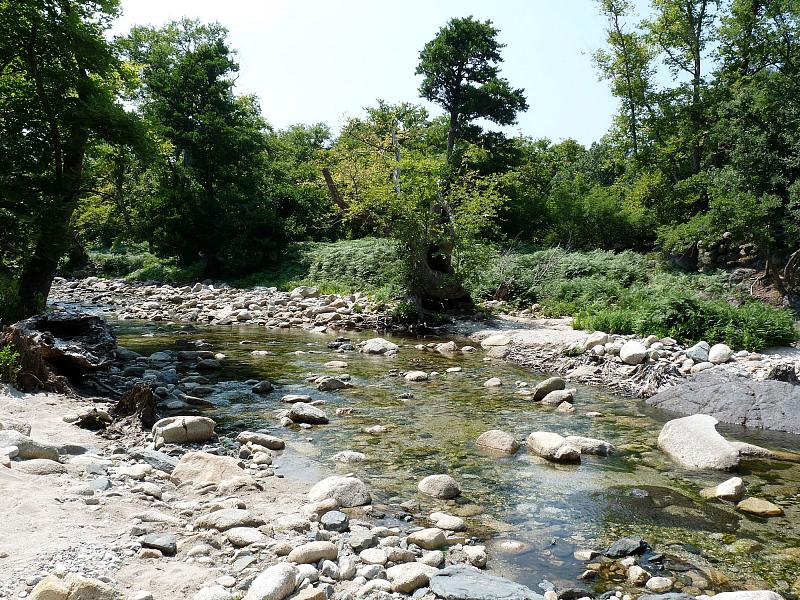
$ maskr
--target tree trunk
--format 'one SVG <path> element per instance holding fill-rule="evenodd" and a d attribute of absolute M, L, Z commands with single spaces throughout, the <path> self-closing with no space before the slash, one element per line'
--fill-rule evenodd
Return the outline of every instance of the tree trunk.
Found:
<path fill-rule="evenodd" d="M 342 198 L 328 168 L 323 168 L 322 173 L 329 191 L 331 198 L 336 205 L 343 211 L 347 209 L 347 205 Z"/>
<path fill-rule="evenodd" d="M 453 153 L 455 141 L 457 133 L 457 127 L 458 123 L 457 118 L 457 112 L 453 110 L 450 114 L 450 118 L 448 131 L 447 146 L 447 159 L 448 163 L 449 163 Z"/>

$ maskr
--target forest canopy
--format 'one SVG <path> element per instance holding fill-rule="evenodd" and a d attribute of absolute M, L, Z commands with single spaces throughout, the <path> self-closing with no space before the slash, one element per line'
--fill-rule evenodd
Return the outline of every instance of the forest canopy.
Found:
<path fill-rule="evenodd" d="M 86 263 L 86 250 L 142 250 L 195 277 L 237 278 L 275 266 L 290 244 L 376 237 L 393 238 L 405 248 L 408 293 L 419 303 L 469 299 L 462 282 L 483 249 L 524 244 L 582 250 L 655 251 L 690 270 L 725 265 L 728 255 L 746 252 L 776 286 L 783 285 L 781 271 L 800 240 L 800 4 L 795 0 L 650 0 L 646 19 L 636 15 L 630 0 L 599 0 L 593 7 L 604 15 L 606 42 L 594 55 L 597 70 L 618 101 L 618 111 L 608 134 L 588 147 L 570 139 L 559 141 L 506 135 L 481 123 L 514 124 L 519 113 L 530 109 L 525 92 L 503 76 L 503 35 L 491 22 L 467 17 L 450 19 L 420 50 L 416 73 L 423 78 L 417 95 L 441 107 L 440 116 L 415 103 L 377 100 L 335 133 L 324 122 L 274 129 L 254 96 L 239 94 L 234 86 L 239 65 L 224 25 L 185 19 L 158 27 L 134 27 L 127 35 L 111 39 L 107 32 L 120 10 L 115 0 L 0 0 L 0 233 L 0 307 L 5 318 L 41 311 L 57 269 Z"/>

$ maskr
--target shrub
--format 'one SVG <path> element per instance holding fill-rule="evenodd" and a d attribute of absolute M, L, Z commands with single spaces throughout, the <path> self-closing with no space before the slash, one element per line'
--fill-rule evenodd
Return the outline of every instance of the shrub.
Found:
<path fill-rule="evenodd" d="M 0 348 L 0 382 L 8 383 L 13 385 L 16 384 L 17 379 L 20 369 L 20 355 L 12 345 L 8 344 Z"/>
<path fill-rule="evenodd" d="M 19 288 L 18 281 L 10 276 L 0 274 L 0 323 L 11 324 L 25 317 L 24 312 L 19 293 Z"/>

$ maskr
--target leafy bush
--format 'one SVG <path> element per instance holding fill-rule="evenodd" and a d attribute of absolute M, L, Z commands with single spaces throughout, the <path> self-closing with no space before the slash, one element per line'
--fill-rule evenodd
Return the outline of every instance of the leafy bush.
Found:
<path fill-rule="evenodd" d="M 401 244 L 392 240 L 377 238 L 364 238 L 330 243 L 314 243 L 310 242 L 291 244 L 276 267 L 249 276 L 234 282 L 241 287 L 272 286 L 287 290 L 300 285 L 313 285 L 328 293 L 350 293 L 359 291 L 369 293 L 380 300 L 402 296 L 407 290 L 409 278 L 407 263 Z"/>
<path fill-rule="evenodd" d="M 20 370 L 19 354 L 13 346 L 9 344 L 0 348 L 0 382 L 15 384 Z"/>

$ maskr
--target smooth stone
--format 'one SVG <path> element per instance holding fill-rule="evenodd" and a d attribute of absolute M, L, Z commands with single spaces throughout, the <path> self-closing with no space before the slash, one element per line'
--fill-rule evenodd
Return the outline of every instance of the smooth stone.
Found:
<path fill-rule="evenodd" d="M 281 450 L 285 448 L 285 441 L 275 436 L 264 433 L 245 431 L 237 435 L 236 440 L 242 444 L 255 444 L 271 450 Z"/>
<path fill-rule="evenodd" d="M 330 560 L 335 561 L 338 556 L 338 552 L 337 548 L 333 543 L 326 541 L 315 541 L 298 546 L 291 551 L 288 556 L 288 561 L 300 564 L 307 564 L 316 563 L 322 560 Z"/>
<path fill-rule="evenodd" d="M 558 406 L 564 402 L 572 404 L 574 400 L 574 389 L 565 390 L 554 390 L 550 392 L 542 398 L 541 402 L 543 405 L 554 406 Z"/>
<path fill-rule="evenodd" d="M 435 528 L 427 528 L 411 533 L 407 538 L 408 544 L 415 544 L 421 548 L 427 550 L 435 550 L 440 548 L 445 545 L 447 541 L 444 533 L 441 529 Z"/>
<path fill-rule="evenodd" d="M 156 549 L 160 551 L 165 555 L 170 556 L 174 556 L 177 552 L 177 539 L 174 534 L 164 533 L 158 533 L 154 534 L 149 534 L 142 536 L 139 540 L 143 547 Z"/>
<path fill-rule="evenodd" d="M 259 529 L 252 527 L 233 527 L 225 532 L 227 540 L 235 547 L 245 547 L 257 543 L 262 543 L 266 542 L 268 538 Z"/>
<path fill-rule="evenodd" d="M 282 600 L 291 594 L 295 589 L 298 570 L 294 565 L 287 563 L 279 563 L 269 567 L 255 578 L 251 584 L 243 600 Z"/>
<path fill-rule="evenodd" d="M 719 343 L 710 347 L 708 354 L 708 361 L 714 364 L 722 364 L 727 362 L 731 359 L 733 352 L 731 348 L 725 344 Z"/>
<path fill-rule="evenodd" d="M 427 372 L 421 371 L 408 371 L 404 376 L 404 380 L 410 382 L 419 382 L 426 381 L 430 378 Z"/>
<path fill-rule="evenodd" d="M 704 341 L 702 341 L 685 350 L 684 354 L 687 358 L 691 359 L 696 363 L 708 362 L 710 347 L 708 343 Z"/>
<path fill-rule="evenodd" d="M 461 492 L 457 482 L 451 476 L 444 474 L 434 474 L 426 477 L 418 483 L 418 490 L 422 493 L 434 497 L 442 499 L 452 499 L 458 497 Z"/>
<path fill-rule="evenodd" d="M 386 576 L 392 583 L 392 591 L 403 593 L 411 593 L 420 588 L 427 587 L 430 577 L 438 573 L 438 569 L 426 564 L 411 562 L 408 563 L 398 564 L 391 567 L 386 570 Z"/>
<path fill-rule="evenodd" d="M 580 450 L 566 442 L 565 438 L 558 434 L 550 432 L 538 431 L 530 434 L 526 441 L 527 447 L 535 454 L 550 461 L 564 463 L 580 463 Z"/>
<path fill-rule="evenodd" d="M 451 565 L 431 576 L 429 580 L 429 587 L 432 592 L 445 600 L 543 600 L 543 596 L 524 586 L 507 579 L 487 574 L 473 567 L 465 565 Z"/>
<path fill-rule="evenodd" d="M 340 507 L 348 508 L 370 504 L 371 498 L 365 483 L 359 479 L 355 477 L 331 476 L 315 484 L 308 493 L 308 499 L 313 502 L 320 501 L 329 498 L 335 499 L 338 503 Z"/>
<path fill-rule="evenodd" d="M 697 414 L 668 421 L 664 426 L 658 438 L 658 447 L 666 453 L 679 464 L 687 468 L 700 470 L 705 469 L 731 470 L 739 466 L 739 454 L 716 430 L 717 419 L 708 415 Z"/>
<path fill-rule="evenodd" d="M 625 363 L 629 365 L 639 365 L 647 358 L 648 354 L 647 348 L 640 342 L 635 340 L 631 340 L 623 344 L 619 352 L 620 359 Z"/>
<path fill-rule="evenodd" d="M 399 350 L 399 347 L 395 344 L 383 338 L 373 338 L 359 345 L 360 352 L 370 354 L 385 354 L 388 352 L 395 352 Z"/>
<path fill-rule="evenodd" d="M 628 536 L 617 540 L 608 548 L 604 554 L 610 558 L 616 559 L 628 556 L 638 555 L 644 553 L 648 548 L 647 542 L 642 538 L 635 536 Z"/>
<path fill-rule="evenodd" d="M 259 395 L 264 395 L 268 394 L 274 390 L 273 386 L 271 382 L 267 380 L 263 380 L 254 385 L 251 389 L 252 393 Z"/>
<path fill-rule="evenodd" d="M 586 454 L 604 456 L 608 456 L 614 452 L 614 446 L 610 443 L 606 441 L 598 439 L 580 436 L 575 436 L 571 435 L 564 438 L 566 443 L 580 450 L 581 454 Z"/>
<path fill-rule="evenodd" d="M 566 381 L 560 377 L 551 377 L 539 383 L 534 387 L 532 399 L 534 401 L 540 401 L 547 396 L 551 392 L 565 389 Z"/>
<path fill-rule="evenodd" d="M 386 553 L 383 549 L 377 548 L 369 548 L 359 552 L 359 557 L 364 564 L 385 565 L 388 560 Z"/>
<path fill-rule="evenodd" d="M 771 502 L 761 499 L 753 497 L 748 497 L 741 501 L 736 506 L 737 510 L 750 514 L 763 517 L 783 516 L 784 512 L 783 508 Z"/>
<path fill-rule="evenodd" d="M 350 464 L 363 462 L 366 458 L 366 455 L 360 452 L 352 451 L 342 451 L 333 455 L 331 458 L 334 462 L 345 464 Z"/>
<path fill-rule="evenodd" d="M 334 510 L 324 513 L 320 519 L 321 525 L 327 530 L 341 533 L 347 531 L 349 528 L 349 517 L 344 513 L 339 511 Z"/>
<path fill-rule="evenodd" d="M 203 516 L 199 517 L 195 521 L 195 526 L 207 529 L 215 529 L 221 531 L 225 531 L 237 527 L 257 527 L 266 523 L 262 518 L 245 509 L 226 508 L 215 511 Z"/>
<path fill-rule="evenodd" d="M 291 405 L 288 415 L 291 420 L 296 423 L 319 424 L 327 424 L 329 421 L 327 414 L 322 410 L 315 406 L 302 402 L 298 402 Z"/>
<path fill-rule="evenodd" d="M 499 453 L 511 455 L 519 451 L 520 445 L 511 434 L 501 430 L 489 430 L 480 435 L 476 441 L 476 446 L 494 451 Z"/>
<path fill-rule="evenodd" d="M 502 385 L 502 382 L 500 378 L 496 377 L 492 377 L 484 382 L 483 386 L 488 388 L 493 387 L 498 387 Z"/>
<path fill-rule="evenodd" d="M 701 496 L 708 499 L 713 498 L 732 501 L 738 501 L 743 498 L 745 491 L 745 486 L 743 480 L 738 477 L 733 477 L 713 487 L 706 488 L 700 491 Z"/>
<path fill-rule="evenodd" d="M 219 484 L 223 481 L 245 476 L 246 472 L 240 467 L 237 460 L 232 457 L 215 455 L 204 452 L 190 452 L 183 455 L 171 474 L 171 480 L 177 485 L 188 483 L 193 485 L 214 484 Z"/>
<path fill-rule="evenodd" d="M 48 459 L 31 459 L 21 462 L 13 463 L 13 467 L 17 470 L 32 475 L 52 475 L 63 474 L 67 472 L 67 468 L 64 464 Z"/>

